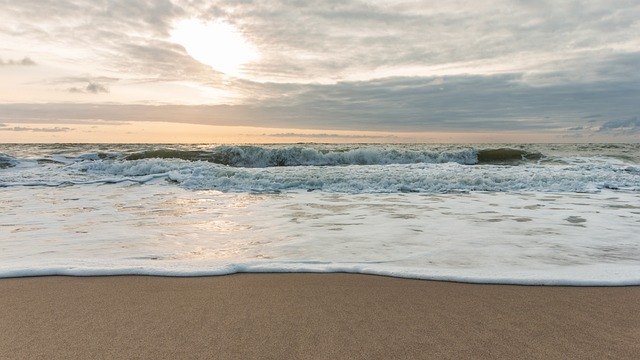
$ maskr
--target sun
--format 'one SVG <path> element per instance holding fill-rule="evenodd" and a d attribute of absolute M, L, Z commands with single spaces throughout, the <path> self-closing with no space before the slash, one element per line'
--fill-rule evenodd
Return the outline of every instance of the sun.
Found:
<path fill-rule="evenodd" d="M 224 22 L 203 22 L 192 19 L 177 22 L 170 34 L 170 40 L 183 46 L 189 55 L 196 60 L 211 67 L 216 70 L 235 77 L 242 75 L 244 65 L 259 58 L 259 54 L 256 48 L 246 40 L 242 34 L 231 24 Z"/>

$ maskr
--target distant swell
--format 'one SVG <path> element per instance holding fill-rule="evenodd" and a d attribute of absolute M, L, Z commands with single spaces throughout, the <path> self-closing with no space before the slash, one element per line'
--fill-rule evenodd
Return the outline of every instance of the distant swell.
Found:
<path fill-rule="evenodd" d="M 0 154 L 0 169 L 2 169 L 16 166 L 17 162 L 16 159 L 13 158 L 9 156 L 2 154 Z"/>
<path fill-rule="evenodd" d="M 194 161 L 208 161 L 215 162 L 209 154 L 203 151 L 188 151 L 182 150 L 162 149 L 157 150 L 152 150 L 136 153 L 126 156 L 126 160 L 137 160 L 154 158 L 167 159 L 172 159 L 170 158 L 178 159 Z"/>
<path fill-rule="evenodd" d="M 504 163 L 508 164 L 528 160 L 537 160 L 542 158 L 542 154 L 535 152 L 528 152 L 523 150 L 507 148 L 500 148 L 498 149 L 487 149 L 479 150 L 477 156 L 478 163 L 489 163 L 487 164 Z"/>

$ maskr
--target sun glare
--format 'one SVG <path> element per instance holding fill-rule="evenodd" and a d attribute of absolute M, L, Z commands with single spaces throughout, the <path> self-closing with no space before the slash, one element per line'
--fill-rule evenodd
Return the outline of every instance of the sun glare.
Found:
<path fill-rule="evenodd" d="M 231 76 L 238 76 L 242 74 L 244 65 L 258 58 L 258 51 L 253 45 L 249 43 L 235 27 L 225 22 L 203 22 L 191 19 L 178 22 L 171 33 L 171 41 L 182 45 L 190 56 L 196 60 L 211 67 L 216 70 Z"/>

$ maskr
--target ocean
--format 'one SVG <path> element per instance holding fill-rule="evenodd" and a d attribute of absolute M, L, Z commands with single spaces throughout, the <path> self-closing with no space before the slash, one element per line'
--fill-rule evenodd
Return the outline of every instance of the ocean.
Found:
<path fill-rule="evenodd" d="M 479 283 L 597 286 L 640 284 L 640 144 L 277 144 L 254 145 L 80 144 L 0 144 L 0 277 L 56 275 L 124 275 L 204 276 L 248 272 L 344 272 Z"/>

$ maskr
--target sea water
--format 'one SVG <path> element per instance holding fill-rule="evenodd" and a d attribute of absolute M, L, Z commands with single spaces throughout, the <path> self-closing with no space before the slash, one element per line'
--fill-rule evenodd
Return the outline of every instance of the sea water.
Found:
<path fill-rule="evenodd" d="M 485 283 L 574 285 L 639 285 L 640 277 L 640 144 L 448 145 L 419 144 L 193 145 L 0 144 L 0 277 L 48 275 L 100 275 L 133 274 L 184 276 L 216 275 L 243 272 L 350 272 L 415 278 Z"/>

